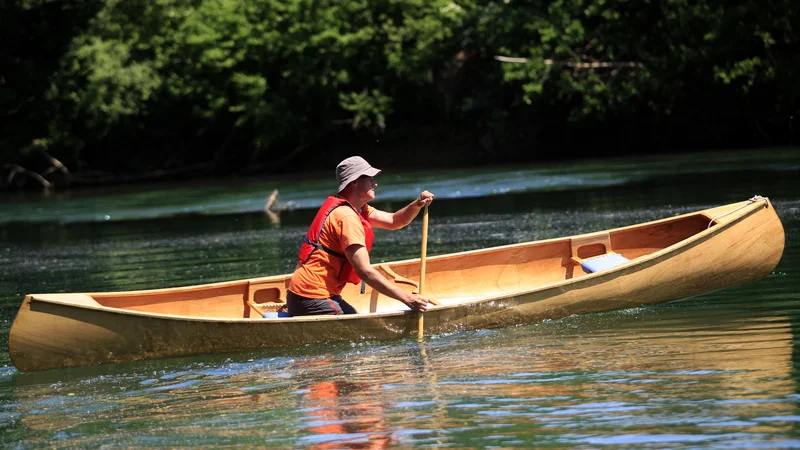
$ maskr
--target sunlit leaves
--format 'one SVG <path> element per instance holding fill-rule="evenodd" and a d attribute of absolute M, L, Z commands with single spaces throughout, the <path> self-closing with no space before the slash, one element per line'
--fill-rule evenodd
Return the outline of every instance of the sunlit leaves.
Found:
<path fill-rule="evenodd" d="M 342 107 L 353 114 L 352 127 L 355 128 L 364 127 L 373 129 L 373 131 L 382 131 L 386 126 L 386 118 L 391 112 L 392 99 L 377 90 L 373 90 L 369 92 L 365 91 L 354 93 L 353 92 L 340 94 L 339 100 Z"/>
<path fill-rule="evenodd" d="M 381 31 L 387 36 L 386 53 L 389 67 L 398 73 L 418 82 L 430 81 L 428 71 L 432 69 L 435 62 L 443 59 L 441 53 L 459 28 L 466 12 L 459 4 L 449 1 L 432 1 L 418 0 L 401 2 L 395 0 L 388 2 L 391 13 L 385 17 Z"/>
<path fill-rule="evenodd" d="M 65 60 L 67 64 L 61 69 L 61 82 L 54 85 L 49 94 L 53 97 L 62 95 L 72 103 L 75 109 L 84 113 L 91 126 L 100 131 L 104 131 L 117 124 L 122 117 L 139 114 L 150 98 L 161 85 L 161 79 L 150 61 L 134 61 L 130 55 L 130 49 L 125 43 L 93 37 L 89 37 L 84 40 L 78 41 Z"/>

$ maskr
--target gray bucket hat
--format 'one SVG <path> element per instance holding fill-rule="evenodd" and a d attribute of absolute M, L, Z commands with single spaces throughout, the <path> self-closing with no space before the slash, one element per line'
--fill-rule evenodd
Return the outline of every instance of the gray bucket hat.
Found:
<path fill-rule="evenodd" d="M 338 185 L 338 193 L 345 189 L 347 185 L 364 175 L 373 177 L 381 173 L 381 170 L 373 167 L 364 159 L 358 156 L 354 156 L 345 159 L 336 166 L 336 177 Z"/>

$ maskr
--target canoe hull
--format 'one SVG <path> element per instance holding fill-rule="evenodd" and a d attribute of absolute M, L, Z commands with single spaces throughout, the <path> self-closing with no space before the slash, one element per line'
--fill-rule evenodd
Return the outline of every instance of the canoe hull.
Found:
<path fill-rule="evenodd" d="M 158 314 L 61 302 L 27 295 L 21 306 L 9 335 L 9 352 L 16 367 L 22 372 L 138 360 L 296 346 L 326 342 L 400 338 L 417 334 L 418 314 L 409 311 L 345 316 L 320 316 L 277 319 L 215 319 Z M 615 310 L 684 298 L 756 280 L 770 273 L 780 260 L 784 245 L 783 228 L 771 204 L 766 199 L 763 204 L 750 206 L 746 211 L 676 246 L 643 258 L 636 264 L 530 290 L 496 295 L 470 302 L 433 308 L 425 313 L 425 334 L 435 334 L 474 329 L 499 327 L 559 318 L 571 315 Z"/>

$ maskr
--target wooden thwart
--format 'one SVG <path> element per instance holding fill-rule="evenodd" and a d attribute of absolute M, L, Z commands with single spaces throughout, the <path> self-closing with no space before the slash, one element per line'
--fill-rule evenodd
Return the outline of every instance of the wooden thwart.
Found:
<path fill-rule="evenodd" d="M 394 282 L 398 284 L 405 284 L 413 286 L 415 289 L 414 293 L 419 291 L 419 283 L 407 278 L 401 276 L 394 272 L 391 267 L 385 264 L 382 264 L 378 266 L 385 273 L 387 278 Z"/>
<path fill-rule="evenodd" d="M 398 274 L 387 264 L 378 264 L 376 267 L 383 272 L 387 279 L 398 284 L 405 284 L 413 287 L 414 288 L 412 292 L 419 293 L 419 283 L 415 281 L 402 276 Z M 370 312 L 372 313 L 376 312 L 379 293 L 377 290 L 373 289 L 370 299 Z M 430 303 L 437 306 L 441 304 L 437 301 L 430 298 Z"/>

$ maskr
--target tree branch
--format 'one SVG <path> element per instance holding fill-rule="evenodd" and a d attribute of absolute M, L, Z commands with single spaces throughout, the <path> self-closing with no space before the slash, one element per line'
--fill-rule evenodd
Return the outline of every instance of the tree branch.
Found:
<path fill-rule="evenodd" d="M 8 164 L 4 165 L 4 169 L 9 169 L 9 173 L 5 181 L 5 185 L 10 186 L 15 177 L 19 174 L 27 176 L 35 180 L 40 183 L 45 190 L 49 190 L 52 186 L 50 182 L 41 175 L 35 172 L 27 170 L 23 167 L 19 166 L 15 164 Z"/>
<path fill-rule="evenodd" d="M 596 61 L 588 62 L 560 61 L 555 61 L 551 59 L 545 59 L 544 61 L 545 65 L 551 66 L 555 64 L 562 64 L 575 70 L 582 70 L 596 68 L 611 68 L 615 69 L 624 68 L 644 68 L 643 63 L 631 61 L 607 62 Z M 494 59 L 501 62 L 512 63 L 525 63 L 529 61 L 529 58 L 519 57 L 511 57 L 499 55 L 495 55 Z"/>

